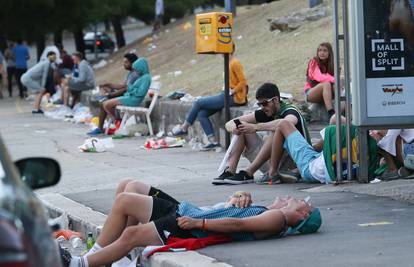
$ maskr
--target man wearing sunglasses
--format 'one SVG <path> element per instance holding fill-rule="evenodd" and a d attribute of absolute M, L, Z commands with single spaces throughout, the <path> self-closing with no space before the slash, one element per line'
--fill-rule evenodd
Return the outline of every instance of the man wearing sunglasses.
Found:
<path fill-rule="evenodd" d="M 272 139 L 275 130 L 280 121 L 286 120 L 293 124 L 297 129 L 305 138 L 310 144 L 310 138 L 307 130 L 305 121 L 299 109 L 293 105 L 280 101 L 280 95 L 278 87 L 274 84 L 270 83 L 266 83 L 259 87 L 256 93 L 257 104 L 261 108 L 254 112 L 237 118 L 226 123 L 226 130 L 238 136 L 236 143 L 233 147 L 227 162 L 227 166 L 222 174 L 218 177 L 214 179 L 212 183 L 216 185 L 223 184 L 242 184 L 255 182 L 260 184 L 273 183 L 280 183 L 281 173 L 269 175 L 270 165 L 268 161 L 271 157 Z M 252 163 L 247 168 L 236 173 L 238 163 L 242 154 Z M 254 174 L 259 169 L 265 174 L 260 178 L 254 180 Z M 267 131 L 270 136 L 263 138 L 256 132 Z M 284 174 L 286 178 L 294 179 L 291 175 Z"/>

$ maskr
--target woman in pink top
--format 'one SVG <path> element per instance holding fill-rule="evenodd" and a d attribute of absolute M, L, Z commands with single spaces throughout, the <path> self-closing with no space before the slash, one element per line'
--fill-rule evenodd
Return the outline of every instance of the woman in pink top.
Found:
<path fill-rule="evenodd" d="M 317 103 L 324 103 L 325 107 L 331 117 L 335 113 L 332 102 L 334 95 L 334 82 L 335 84 L 334 72 L 333 51 L 330 43 L 326 42 L 327 43 L 322 43 L 318 46 L 317 53 L 316 57 L 310 60 L 308 64 L 307 75 L 307 82 L 304 89 L 305 97 L 308 102 Z"/>

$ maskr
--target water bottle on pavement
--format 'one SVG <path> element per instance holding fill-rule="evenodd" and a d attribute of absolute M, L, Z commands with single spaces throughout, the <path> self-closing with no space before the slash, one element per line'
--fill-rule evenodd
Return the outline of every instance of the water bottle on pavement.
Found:
<path fill-rule="evenodd" d="M 88 252 L 91 248 L 92 248 L 95 242 L 95 241 L 91 232 L 89 232 L 88 235 L 86 242 Z"/>

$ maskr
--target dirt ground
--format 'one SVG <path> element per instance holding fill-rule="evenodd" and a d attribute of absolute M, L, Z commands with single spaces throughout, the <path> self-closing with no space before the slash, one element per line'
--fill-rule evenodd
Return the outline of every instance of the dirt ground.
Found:
<path fill-rule="evenodd" d="M 236 56 L 243 63 L 250 88 L 249 99 L 254 99 L 255 89 L 264 82 L 275 82 L 282 92 L 291 93 L 298 100 L 302 100 L 306 69 L 308 60 L 315 55 L 317 46 L 321 42 L 332 41 L 333 37 L 332 28 L 332 8 L 328 6 L 328 14 L 325 18 L 312 22 L 308 22 L 296 30 L 288 33 L 276 33 L 269 30 L 268 19 L 282 17 L 307 8 L 308 0 L 282 0 L 263 5 L 239 7 L 235 23 L 235 32 L 233 36 L 237 47 Z M 161 93 L 164 95 L 171 91 L 178 90 L 184 90 L 194 96 L 218 93 L 223 88 L 223 57 L 219 55 L 196 55 L 195 50 L 195 16 L 190 16 L 164 27 L 162 32 L 148 44 L 148 40 L 140 40 L 119 51 L 112 56 L 112 62 L 105 67 L 97 71 L 97 79 L 98 83 L 106 81 L 121 81 L 125 74 L 122 67 L 122 56 L 126 51 L 135 50 L 139 56 L 148 58 L 152 76 L 159 75 L 162 86 Z M 191 23 L 191 27 L 187 29 L 183 26 L 187 23 Z M 182 71 L 179 76 L 173 74 L 178 71 Z M 155 45 L 153 49 L 149 48 Z"/>

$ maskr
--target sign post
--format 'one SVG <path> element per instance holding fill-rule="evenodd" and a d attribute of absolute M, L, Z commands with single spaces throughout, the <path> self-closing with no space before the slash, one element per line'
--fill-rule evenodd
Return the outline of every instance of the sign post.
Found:
<path fill-rule="evenodd" d="M 200 54 L 224 54 L 224 89 L 225 87 L 224 96 L 225 94 L 224 100 L 225 120 L 226 122 L 230 120 L 230 110 L 228 98 L 230 89 L 229 80 L 229 56 L 233 51 L 233 40 L 232 36 L 233 32 L 233 18 L 232 13 L 218 12 L 214 12 L 196 15 L 196 52 Z M 226 131 L 226 148 L 228 148 L 230 141 L 230 134 Z"/>
<path fill-rule="evenodd" d="M 354 124 L 359 127 L 360 171 L 359 180 L 368 181 L 367 158 L 367 129 L 374 129 L 405 128 L 414 127 L 414 20 L 413 16 L 414 8 L 412 1 L 374 0 L 350 0 L 349 6 L 351 37 L 351 60 L 353 120 Z"/>

